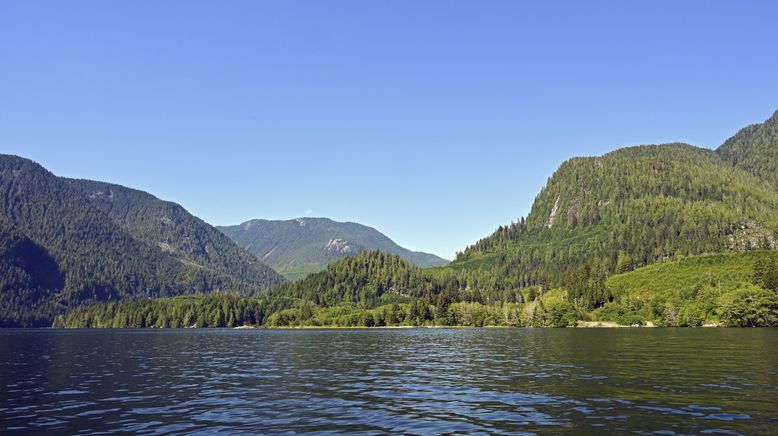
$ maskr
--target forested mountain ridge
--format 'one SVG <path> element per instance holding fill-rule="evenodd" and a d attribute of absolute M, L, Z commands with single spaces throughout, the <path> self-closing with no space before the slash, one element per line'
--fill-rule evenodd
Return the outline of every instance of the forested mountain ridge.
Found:
<path fill-rule="evenodd" d="M 284 283 L 262 296 L 241 298 L 225 294 L 166 299 L 138 299 L 83 308 L 58 317 L 55 325 L 72 327 L 233 326 L 244 324 L 274 326 L 468 325 L 547 326 L 571 326 L 582 320 L 673 326 L 725 325 L 736 326 L 778 326 L 778 191 L 762 171 L 748 171 L 739 164 L 744 158 L 726 159 L 723 152 L 677 143 L 622 148 L 598 157 L 573 158 L 563 163 L 536 197 L 529 215 L 470 246 L 446 267 L 419 268 L 398 256 L 371 250 L 343 257 L 299 281 Z M 37 239 L 28 237 L 17 221 L 0 222 L 4 232 L 0 247 L 8 253 L 0 267 L 12 271 L 8 283 L 24 283 L 35 292 L 45 293 L 48 285 L 34 280 L 30 258 L 46 258 Z M 770 162 L 769 152 L 759 147 L 740 148 L 737 155 Z M 338 252 L 353 248 L 346 241 L 333 237 L 326 244 Z M 274 255 L 274 241 L 260 246 L 268 259 Z M 110 224 L 124 226 L 121 213 Z M 299 228 L 309 224 L 305 220 L 292 222 Z M 755 128 L 742 138 L 757 137 Z M 245 240 L 240 244 L 249 246 L 257 241 Z"/>
<path fill-rule="evenodd" d="M 778 189 L 778 111 L 776 111 L 771 118 L 762 123 L 748 126 L 742 129 L 735 135 L 724 143 L 717 151 L 721 157 L 735 166 L 753 174 L 772 184 L 773 188 Z"/>
<path fill-rule="evenodd" d="M 585 268 L 588 274 L 605 276 L 616 271 L 626 271 L 664 259 L 718 251 L 735 251 L 756 248 L 775 248 L 778 228 L 778 192 L 767 183 L 723 160 L 713 151 L 684 144 L 666 144 L 623 148 L 598 157 L 574 158 L 563 163 L 536 198 L 527 218 L 500 228 L 492 235 L 467 248 L 451 265 L 455 269 L 488 271 L 502 278 L 502 287 L 542 284 L 553 286 L 563 285 L 572 271 Z"/>
<path fill-rule="evenodd" d="M 353 256 L 363 251 L 376 250 L 398 255 L 419 267 L 442 266 L 449 262 L 432 254 L 408 250 L 400 246 L 374 228 L 351 222 L 338 222 L 325 218 L 305 218 L 289 220 L 251 220 L 238 225 L 216 227 L 239 245 L 244 247 L 277 271 L 291 279 L 301 278 L 308 274 L 322 270 L 330 263 L 344 256 Z"/>
<path fill-rule="evenodd" d="M 284 283 L 263 296 L 238 299 L 219 294 L 185 298 L 143 300 L 118 304 L 104 304 L 78 309 L 58 318 L 54 325 L 61 327 L 177 327 L 194 325 L 200 327 L 233 327 L 239 325 L 294 326 L 305 325 L 365 326 L 442 324 L 453 325 L 467 325 L 474 320 L 471 315 L 485 304 L 501 306 L 489 309 L 495 320 L 510 315 L 513 322 L 520 322 L 519 312 L 525 299 L 521 292 L 528 293 L 534 300 L 534 291 L 530 290 L 484 295 L 480 291 L 463 289 L 447 268 L 423 269 L 413 265 L 401 257 L 377 251 L 363 251 L 354 256 L 343 257 L 326 266 L 325 270 L 311 274 L 302 280 Z M 483 325 L 495 322 L 487 318 L 480 318 L 475 325 Z M 537 318 L 537 326 L 546 325 Z"/>
<path fill-rule="evenodd" d="M 688 326 L 716 325 L 735 326 L 778 326 L 778 252 L 754 250 L 747 252 L 694 256 L 671 262 L 664 262 L 614 276 L 601 284 L 609 295 L 608 302 L 592 308 L 575 287 L 551 290 L 534 287 L 490 293 L 462 287 L 453 270 L 447 268 L 421 269 L 394 255 L 371 251 L 337 260 L 323 270 L 295 283 L 287 282 L 263 296 L 241 298 L 232 294 L 221 293 L 171 298 L 149 299 L 103 304 L 80 308 L 58 317 L 53 326 L 74 328 L 95 327 L 234 327 L 243 325 L 278 327 L 303 326 L 380 326 L 391 325 L 424 326 L 443 325 L 462 326 L 567 327 L 591 320 L 613 322 L 625 325 Z"/>
<path fill-rule="evenodd" d="M 268 289 L 284 281 L 276 272 L 239 246 L 217 229 L 189 213 L 181 206 L 173 202 L 161 200 L 146 192 L 104 182 L 78 179 L 63 179 L 80 192 L 135 238 L 157 247 L 183 261 L 232 275 L 261 288 Z"/>
<path fill-rule="evenodd" d="M 2 233 L 0 264 L 4 270 L 0 299 L 0 325 L 9 326 L 49 325 L 56 313 L 81 304 L 133 297 L 153 297 L 219 290 L 230 290 L 247 294 L 259 292 L 277 283 L 278 278 L 267 284 L 252 282 L 224 271 L 206 267 L 191 261 L 187 262 L 137 238 L 95 205 L 69 182 L 57 177 L 33 161 L 15 156 L 0 155 L 0 222 Z"/>

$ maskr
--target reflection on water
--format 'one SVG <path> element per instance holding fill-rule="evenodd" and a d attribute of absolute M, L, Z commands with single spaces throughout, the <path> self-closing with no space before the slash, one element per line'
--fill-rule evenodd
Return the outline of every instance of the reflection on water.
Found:
<path fill-rule="evenodd" d="M 408 330 L 312 330 L 290 331 L 181 330 L 106 331 L 0 330 L 0 433 L 16 432 L 88 433 L 106 431 L 139 432 L 209 432 L 246 433 L 292 431 L 436 433 L 586 433 L 617 432 L 656 433 L 772 433 L 778 426 L 778 330 L 682 329 L 543 330 L 521 329 L 416 329 Z"/>

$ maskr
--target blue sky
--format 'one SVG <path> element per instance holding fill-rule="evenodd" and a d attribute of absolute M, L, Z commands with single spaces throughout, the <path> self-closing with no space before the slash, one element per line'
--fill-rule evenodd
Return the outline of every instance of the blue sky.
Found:
<path fill-rule="evenodd" d="M 778 106 L 778 2 L 653 1 L 649 2 L 389 1 L 7 1 L 0 2 L 0 151 L 34 159 L 58 175 L 104 180 L 138 188 L 177 202 L 212 224 L 235 224 L 251 218 L 285 219 L 308 215 L 363 223 L 377 228 L 402 245 L 447 257 L 528 211 L 537 192 L 560 163 L 575 155 L 597 155 L 621 146 L 678 141 L 714 148 L 744 125 L 767 119 Z"/>

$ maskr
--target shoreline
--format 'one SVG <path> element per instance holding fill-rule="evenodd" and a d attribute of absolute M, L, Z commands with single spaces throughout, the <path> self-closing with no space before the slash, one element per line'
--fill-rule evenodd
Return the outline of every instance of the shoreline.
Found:
<path fill-rule="evenodd" d="M 757 327 L 731 327 L 718 323 L 710 323 L 697 326 L 687 326 L 683 327 L 671 326 L 659 326 L 648 320 L 643 324 L 624 325 L 609 321 L 579 321 L 574 326 L 556 327 L 515 326 L 495 325 L 476 326 L 462 325 L 428 325 L 420 326 L 406 325 L 384 326 L 346 326 L 330 325 L 276 326 L 264 326 L 247 325 L 232 327 L 158 327 L 154 326 L 146 327 L 13 327 L 4 328 L 8 330 L 40 330 L 44 329 L 57 330 L 191 330 L 213 329 L 234 330 L 352 330 L 356 329 L 383 330 L 432 329 L 566 329 L 615 329 L 642 328 L 655 328 L 659 329 L 668 328 L 692 329 L 699 328 L 707 329 L 714 328 L 759 328 Z"/>
<path fill-rule="evenodd" d="M 655 325 L 653 322 L 649 321 L 642 325 L 624 325 L 609 321 L 578 321 L 577 325 L 565 327 L 530 327 L 508 326 L 452 326 L 444 325 L 422 326 L 377 326 L 373 327 L 361 326 L 280 326 L 273 327 L 259 326 L 243 326 L 227 328 L 233 330 L 348 330 L 359 329 L 382 330 L 389 329 L 394 330 L 417 329 L 553 329 L 562 328 L 585 329 L 640 328 L 685 328 L 689 329 L 700 328 L 728 328 L 720 324 L 707 324 L 697 327 L 664 327 Z"/>

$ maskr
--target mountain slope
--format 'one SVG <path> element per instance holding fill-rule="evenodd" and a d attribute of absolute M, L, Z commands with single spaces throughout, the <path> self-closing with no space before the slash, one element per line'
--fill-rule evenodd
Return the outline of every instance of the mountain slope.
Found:
<path fill-rule="evenodd" d="M 136 237 L 94 204 L 68 181 L 57 177 L 30 160 L 14 156 L 0 155 L 0 212 L 3 243 L 0 252 L 0 263 L 10 274 L 3 276 L 0 315 L 5 325 L 48 325 L 55 314 L 67 308 L 90 302 L 135 297 L 154 297 L 227 289 L 250 293 L 259 292 L 277 283 L 279 278 L 263 283 L 253 283 L 248 279 L 226 270 L 172 255 Z"/>
<path fill-rule="evenodd" d="M 410 251 L 398 245 L 377 230 L 360 224 L 336 222 L 325 218 L 300 218 L 293 220 L 252 220 L 239 225 L 218 228 L 238 244 L 254 254 L 277 271 L 292 279 L 301 278 L 310 273 L 322 270 L 326 265 L 344 256 L 353 256 L 362 251 L 377 250 L 398 255 L 419 267 L 439 266 L 446 265 L 448 261 L 428 253 Z"/>
<path fill-rule="evenodd" d="M 626 324 L 643 323 L 649 321 L 657 325 L 674 326 L 700 326 L 706 323 L 723 324 L 729 326 L 775 326 L 778 320 L 778 271 L 776 267 L 777 253 L 773 251 L 760 251 L 756 250 L 748 252 L 722 253 L 688 257 L 671 262 L 659 263 L 608 278 L 605 284 L 615 300 L 594 312 L 596 319 Z"/>
<path fill-rule="evenodd" d="M 741 130 L 735 135 L 724 143 L 717 151 L 722 158 L 736 166 L 759 177 L 771 184 L 773 188 L 778 189 L 778 111 L 776 111 L 771 118 L 760 124 L 751 125 Z"/>
<path fill-rule="evenodd" d="M 214 227 L 187 212 L 183 207 L 175 203 L 161 200 L 145 192 L 109 183 L 87 180 L 63 179 L 79 191 L 95 205 L 105 212 L 112 220 L 124 228 L 135 238 L 187 262 L 232 275 L 261 288 L 269 288 L 279 284 L 282 280 L 278 274 L 247 251 L 239 247 L 230 239 Z"/>
<path fill-rule="evenodd" d="M 720 159 L 715 152 L 682 144 L 665 144 L 620 149 L 600 157 L 574 158 L 561 165 L 538 196 L 527 219 L 499 229 L 492 235 L 471 246 L 452 263 L 453 268 L 465 270 L 487 270 L 500 277 L 504 287 L 538 284 L 563 285 L 570 272 L 583 267 L 593 276 L 604 276 L 618 270 L 624 271 L 671 257 L 720 251 L 737 251 L 760 247 L 775 248 L 778 228 L 778 193 L 766 183 Z"/>
<path fill-rule="evenodd" d="M 47 325 L 49 321 L 47 315 L 56 312 L 56 306 L 49 297 L 64 286 L 64 278 L 56 262 L 45 249 L 24 235 L 4 217 L 0 215 L 0 326 L 30 326 Z"/>
<path fill-rule="evenodd" d="M 721 153 L 684 144 L 666 144 L 623 148 L 599 157 L 575 158 L 563 163 L 537 196 L 529 216 L 502 228 L 463 251 L 448 267 L 420 269 L 397 257 L 374 250 L 339 259 L 301 281 L 283 284 L 259 299 L 216 304 L 219 295 L 202 298 L 179 298 L 87 308 L 60 318 L 59 326 L 136 326 L 130 313 L 154 314 L 156 325 L 238 325 L 244 323 L 273 326 L 444 325 L 570 326 L 581 320 L 607 320 L 629 325 L 650 321 L 658 325 L 687 326 L 717 323 L 734 326 L 778 326 L 778 254 L 773 250 L 778 247 L 778 193 L 764 173 L 745 171 L 738 162 L 722 159 Z M 752 147 L 740 154 L 769 159 L 770 151 Z M 263 255 L 271 258 L 277 248 L 273 243 L 261 246 Z M 243 244 L 259 243 L 247 239 Z"/>

